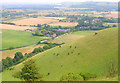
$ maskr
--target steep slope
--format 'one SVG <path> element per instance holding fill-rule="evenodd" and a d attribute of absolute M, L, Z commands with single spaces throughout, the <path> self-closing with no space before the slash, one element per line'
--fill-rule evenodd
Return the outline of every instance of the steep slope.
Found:
<path fill-rule="evenodd" d="M 78 40 L 74 42 L 72 42 L 68 44 L 62 45 L 60 48 L 59 46 L 48 50 L 42 53 L 35 55 L 37 56 L 32 57 L 36 62 L 36 63 L 39 68 L 39 72 L 44 75 L 45 75 L 44 80 L 51 81 L 59 81 L 61 77 L 62 76 L 68 74 L 69 72 L 78 73 L 85 72 L 95 74 L 97 75 L 97 78 L 102 78 L 106 77 L 108 73 L 108 69 L 111 63 L 110 62 L 112 60 L 117 70 L 118 54 L 118 28 L 109 28 L 111 29 L 107 29 L 99 31 L 97 35 L 93 34 L 90 35 L 84 38 Z M 6 75 L 13 80 L 15 79 L 11 76 L 16 72 L 14 71 L 21 70 L 19 69 L 23 66 L 22 62 L 21 64 L 17 65 L 14 70 L 9 71 L 7 70 L 3 72 L 3 80 L 8 80 L 6 77 Z M 51 74 L 47 76 L 48 73 L 50 73 Z M 16 79 L 14 80 L 20 80 L 18 79 L 14 78 Z"/>

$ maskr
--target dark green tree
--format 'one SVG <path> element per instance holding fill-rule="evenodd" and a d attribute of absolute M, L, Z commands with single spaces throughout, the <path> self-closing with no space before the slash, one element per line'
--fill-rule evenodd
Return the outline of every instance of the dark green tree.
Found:
<path fill-rule="evenodd" d="M 3 70 L 9 67 L 9 63 L 7 59 L 2 59 L 2 70 Z"/>
<path fill-rule="evenodd" d="M 16 62 L 23 58 L 23 54 L 20 52 L 16 52 L 14 58 L 16 61 Z"/>
<path fill-rule="evenodd" d="M 12 58 L 8 57 L 5 59 L 8 60 L 9 67 L 13 65 L 13 61 Z"/>
<path fill-rule="evenodd" d="M 118 27 L 115 25 L 111 26 L 114 27 Z"/>
<path fill-rule="evenodd" d="M 38 72 L 38 68 L 37 68 L 34 60 L 31 59 L 27 61 L 24 63 L 24 66 L 20 72 L 20 78 L 25 80 L 26 81 L 33 81 L 41 77 L 39 76 Z"/>

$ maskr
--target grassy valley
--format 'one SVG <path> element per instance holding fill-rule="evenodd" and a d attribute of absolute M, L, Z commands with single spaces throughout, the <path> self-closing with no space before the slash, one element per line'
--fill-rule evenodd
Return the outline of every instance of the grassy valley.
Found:
<path fill-rule="evenodd" d="M 83 2 L 62 2 L 58 3 L 52 4 L 31 3 L 21 4 L 16 3 L 11 5 L 12 2 L 7 4 L 3 4 L 2 9 L 0 12 L 2 14 L 2 18 L 0 24 L 1 27 L 0 32 L 0 41 L 3 43 L 0 43 L 0 53 L 2 56 L 0 59 L 0 75 L 2 78 L 0 81 L 31 81 L 29 82 L 36 81 L 93 81 L 118 81 L 118 76 L 119 72 L 118 67 L 118 40 L 119 18 L 118 14 L 119 12 L 117 8 L 117 2 L 97 2 L 93 1 Z"/>

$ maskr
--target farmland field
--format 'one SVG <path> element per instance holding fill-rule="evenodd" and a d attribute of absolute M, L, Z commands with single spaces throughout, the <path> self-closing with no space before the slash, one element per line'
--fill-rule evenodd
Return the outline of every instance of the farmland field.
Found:
<path fill-rule="evenodd" d="M 57 22 L 55 23 L 51 23 L 48 25 L 53 26 L 67 26 L 72 27 L 77 25 L 79 23 L 73 22 Z"/>
<path fill-rule="evenodd" d="M 106 14 L 111 12 L 103 12 L 91 11 L 91 13 L 96 14 Z"/>
<path fill-rule="evenodd" d="M 1 27 L 2 25 L 2 29 L 15 30 L 21 30 L 32 29 L 36 29 L 36 27 L 32 27 L 22 26 L 18 26 L 5 24 L 0 24 Z"/>
<path fill-rule="evenodd" d="M 15 23 L 17 25 L 32 25 L 43 24 L 47 24 L 53 22 L 60 22 L 58 20 L 49 18 L 40 17 L 38 18 L 29 18 L 21 20 L 16 21 L 12 21 L 12 23 Z"/>
<path fill-rule="evenodd" d="M 118 23 L 104 23 L 105 26 L 109 26 L 107 25 L 111 26 L 116 25 L 118 28 Z"/>
<path fill-rule="evenodd" d="M 36 43 L 41 40 L 51 38 L 49 37 L 44 37 L 34 36 L 29 32 L 22 31 L 8 30 L 4 30 L 3 28 L 2 33 L 2 43 L 3 41 L 2 46 L 2 50 L 11 48 L 12 46 L 14 48 L 19 47 L 31 45 Z"/>
<path fill-rule="evenodd" d="M 12 23 L 15 23 L 17 25 L 31 25 L 44 24 L 48 24 L 52 26 L 68 26 L 73 27 L 71 26 L 75 26 L 79 23 L 71 22 L 59 22 L 58 18 L 59 19 L 64 19 L 66 18 L 61 18 L 57 17 L 59 18 L 55 17 L 41 17 L 37 18 L 29 18 L 15 21 L 12 21 Z"/>
<path fill-rule="evenodd" d="M 113 11 L 111 11 L 111 14 L 104 15 L 109 18 L 120 18 L 118 17 L 119 15 L 118 14 L 120 13 Z"/>

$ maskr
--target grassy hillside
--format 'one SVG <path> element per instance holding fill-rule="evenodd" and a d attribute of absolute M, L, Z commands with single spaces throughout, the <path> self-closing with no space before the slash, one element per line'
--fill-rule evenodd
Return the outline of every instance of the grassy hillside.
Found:
<path fill-rule="evenodd" d="M 94 33 L 94 31 L 77 31 L 79 32 L 75 32 L 71 34 L 68 34 L 64 36 L 62 36 L 53 40 L 48 41 L 48 42 L 53 43 L 61 43 L 59 44 L 64 43 L 69 43 L 84 37 L 90 34 Z"/>
<path fill-rule="evenodd" d="M 34 36 L 29 32 L 21 31 L 7 30 L 2 30 L 2 49 L 7 49 L 11 47 L 15 47 L 13 48 L 20 47 L 34 44 L 43 39 L 47 39 L 50 37 L 44 37 Z"/>
<path fill-rule="evenodd" d="M 71 72 L 76 73 L 87 72 L 98 75 L 97 76 L 97 80 L 101 78 L 105 78 L 106 77 L 108 73 L 108 69 L 111 63 L 110 64 L 111 59 L 113 61 L 116 68 L 117 70 L 118 54 L 118 28 L 112 28 L 108 29 L 104 29 L 106 30 L 99 31 L 97 35 L 92 34 L 78 40 L 74 42 L 67 44 L 62 45 L 62 47 L 56 47 L 39 54 L 35 55 L 37 56 L 32 57 L 36 62 L 36 63 L 39 68 L 39 72 L 45 76 L 44 78 L 44 80 L 51 81 L 55 81 L 60 80 L 61 76 L 65 75 Z M 19 71 L 21 67 L 22 69 L 23 64 L 22 63 L 18 65 L 16 65 L 14 70 L 7 70 L 2 73 L 2 79 L 7 81 L 8 80 L 21 80 L 12 76 L 18 69 Z M 49 72 L 51 74 L 48 76 L 46 76 Z M 58 54 L 60 55 L 56 56 L 58 52 Z M 69 52 L 69 56 L 68 54 Z M 94 78 L 93 80 L 95 80 Z"/>

